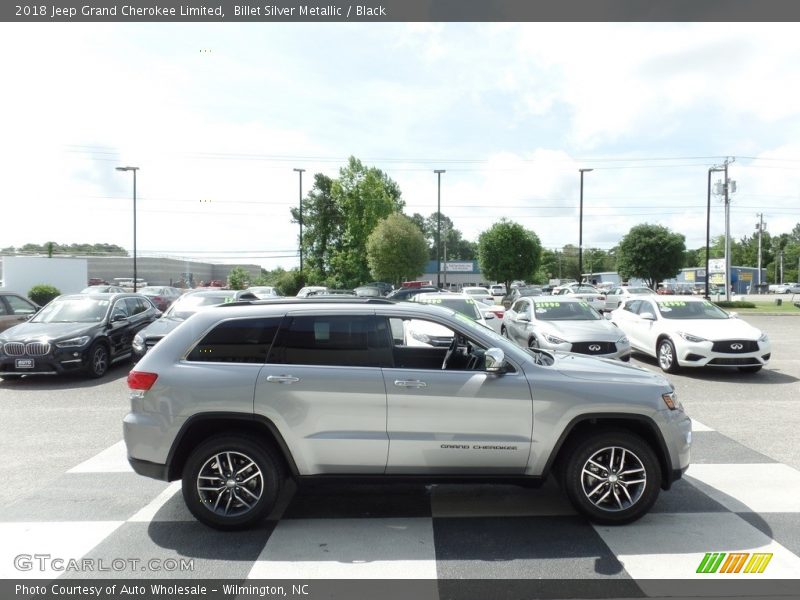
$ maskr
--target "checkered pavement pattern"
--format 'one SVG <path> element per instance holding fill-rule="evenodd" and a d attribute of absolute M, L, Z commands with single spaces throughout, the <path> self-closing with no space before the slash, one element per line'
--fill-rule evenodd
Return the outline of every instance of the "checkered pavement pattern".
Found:
<path fill-rule="evenodd" d="M 349 486 L 342 484 L 296 488 L 289 483 L 270 517 L 253 530 L 231 533 L 217 532 L 195 521 L 184 506 L 178 481 L 168 484 L 137 476 L 128 466 L 122 441 L 75 467 L 31 496 L 20 498 L 0 513 L 0 578 L 33 577 L 51 580 L 65 574 L 49 569 L 21 573 L 12 567 L 15 554 L 48 554 L 55 557 L 110 559 L 129 556 L 162 559 L 194 558 L 194 572 L 158 572 L 158 578 L 291 579 L 564 579 L 581 580 L 610 579 L 633 582 L 647 595 L 648 580 L 709 578 L 696 570 L 707 552 L 773 553 L 769 566 L 760 574 L 712 574 L 716 577 L 800 579 L 800 472 L 744 446 L 695 421 L 692 467 L 670 491 L 661 493 L 652 511 L 636 523 L 619 527 L 592 525 L 574 512 L 557 486 L 551 482 L 536 490 L 502 485 L 433 485 Z M 84 577 L 142 578 L 141 572 L 69 573 L 68 578 Z"/>

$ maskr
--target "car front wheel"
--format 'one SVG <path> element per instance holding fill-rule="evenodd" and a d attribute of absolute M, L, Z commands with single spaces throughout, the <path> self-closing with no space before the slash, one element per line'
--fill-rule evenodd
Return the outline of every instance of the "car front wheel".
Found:
<path fill-rule="evenodd" d="M 657 350 L 657 354 L 659 365 L 664 372 L 671 373 L 675 373 L 679 369 L 675 347 L 672 341 L 666 338 L 659 342 Z"/>
<path fill-rule="evenodd" d="M 624 524 L 634 521 L 648 512 L 657 498 L 661 481 L 661 469 L 655 453 L 643 439 L 631 433 L 621 431 L 596 434 L 573 445 L 567 457 L 562 475 L 562 482 L 568 497 L 576 510 L 595 522 L 603 524 Z"/>
<path fill-rule="evenodd" d="M 91 348 L 88 355 L 88 362 L 86 366 L 87 374 L 92 378 L 100 378 L 107 372 L 109 365 L 109 353 L 107 348 L 102 342 L 96 342 Z"/>
<path fill-rule="evenodd" d="M 182 492 L 187 507 L 198 520 L 214 528 L 222 530 L 235 530 L 250 527 L 266 517 L 275 504 L 283 481 L 283 473 L 281 462 L 272 451 L 253 439 L 247 437 L 228 435 L 220 435 L 207 440 L 194 449 L 187 460 L 182 476 Z"/>

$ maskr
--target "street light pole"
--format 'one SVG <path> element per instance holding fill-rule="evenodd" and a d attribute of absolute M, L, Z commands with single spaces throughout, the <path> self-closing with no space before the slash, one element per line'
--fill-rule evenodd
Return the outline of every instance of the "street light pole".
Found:
<path fill-rule="evenodd" d="M 582 233 L 583 211 L 583 199 L 584 177 L 584 173 L 594 171 L 590 168 L 586 168 L 582 169 L 579 169 L 580 175 L 580 196 L 579 229 L 579 260 L 578 264 L 579 270 L 578 279 L 580 283 L 582 281 L 583 267 L 583 250 Z"/>
<path fill-rule="evenodd" d="M 437 288 L 441 288 L 441 209 L 441 174 L 446 172 L 446 170 L 433 170 L 437 175 L 437 228 L 436 251 L 437 286 Z"/>
<path fill-rule="evenodd" d="M 292 169 L 299 174 L 299 262 L 300 260 L 299 269 L 302 274 L 303 268 L 303 222 L 302 199 L 302 176 L 305 169 L 296 168 Z"/>
<path fill-rule="evenodd" d="M 124 167 L 116 167 L 117 171 L 133 171 L 133 293 L 137 291 L 137 239 L 137 229 L 136 190 L 136 183 L 138 167 L 128 166 Z"/>

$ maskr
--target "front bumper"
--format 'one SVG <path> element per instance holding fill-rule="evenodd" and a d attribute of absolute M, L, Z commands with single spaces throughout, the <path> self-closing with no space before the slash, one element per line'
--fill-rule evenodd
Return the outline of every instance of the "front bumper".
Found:
<path fill-rule="evenodd" d="M 86 368 L 88 361 L 88 348 L 69 348 L 61 349 L 54 346 L 47 355 L 42 356 L 25 354 L 17 356 L 10 356 L 6 354 L 0 354 L 0 375 L 54 375 L 80 371 Z M 19 366 L 27 360 L 31 367 L 25 367 Z"/>
<path fill-rule="evenodd" d="M 739 340 L 690 342 L 676 335 L 675 343 L 678 365 L 682 367 L 736 367 L 763 366 L 767 364 L 771 356 L 771 346 L 769 342 L 746 340 Z M 758 348 L 747 352 L 747 344 L 752 344 Z M 742 349 L 732 349 L 731 345 L 744 345 Z M 723 349 L 728 351 L 719 351 Z"/>
<path fill-rule="evenodd" d="M 539 338 L 540 346 L 545 349 L 564 352 L 621 360 L 626 362 L 630 360 L 631 354 L 631 348 L 630 344 L 623 344 L 612 342 L 580 342 L 557 344 L 549 343 L 543 336 Z M 592 349 L 592 346 L 599 346 L 599 350 Z"/>

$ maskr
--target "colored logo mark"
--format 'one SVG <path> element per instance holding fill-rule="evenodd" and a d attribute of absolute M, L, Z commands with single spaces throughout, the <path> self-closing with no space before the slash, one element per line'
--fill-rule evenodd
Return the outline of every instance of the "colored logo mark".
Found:
<path fill-rule="evenodd" d="M 773 556 L 773 553 L 706 553 L 697 569 L 696 573 L 763 573 Z"/>

